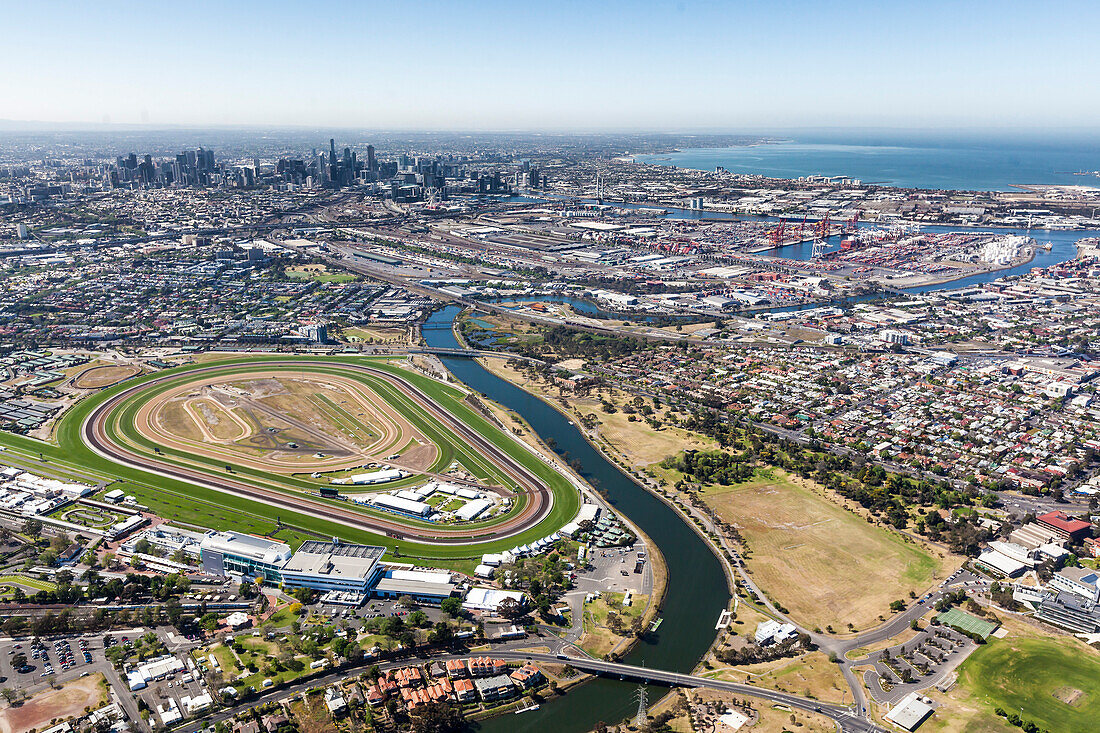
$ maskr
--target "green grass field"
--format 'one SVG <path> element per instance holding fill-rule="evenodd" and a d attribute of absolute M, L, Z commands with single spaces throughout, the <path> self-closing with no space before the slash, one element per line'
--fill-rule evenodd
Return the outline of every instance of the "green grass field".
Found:
<path fill-rule="evenodd" d="M 57 584 L 23 575 L 4 575 L 0 577 L 0 584 L 5 584 L 18 585 L 30 590 L 31 592 L 38 591 L 52 591 L 57 589 Z"/>
<path fill-rule="evenodd" d="M 989 706 L 990 710 L 1000 707 L 1053 732 L 1096 730 L 1100 719 L 1100 655 L 1094 650 L 1073 638 L 1059 639 L 1048 637 L 1010 637 L 993 641 L 977 649 L 959 669 L 959 683 L 971 692 L 976 700 Z"/>
<path fill-rule="evenodd" d="M 119 481 L 111 487 L 124 489 L 164 517 L 190 525 L 265 534 L 275 531 L 276 514 L 285 527 L 278 535 L 296 544 L 309 535 L 325 537 L 338 536 L 348 541 L 393 546 L 395 541 L 380 535 L 299 513 L 272 509 L 265 504 L 119 465 L 96 454 L 82 442 L 80 431 L 82 423 L 95 407 L 122 390 L 158 376 L 177 374 L 185 377 L 192 366 L 172 369 L 128 381 L 84 399 L 60 420 L 51 443 L 8 433 L 0 433 L 0 445 L 13 453 L 36 460 L 40 457 L 61 472 L 71 471 L 74 477 Z M 401 555 L 414 563 L 465 566 L 466 560 L 546 536 L 573 518 L 580 504 L 579 496 L 564 476 L 558 474 L 464 402 L 464 391 L 403 369 L 383 359 L 364 357 L 334 357 L 327 359 L 334 371 L 344 364 L 366 364 L 407 379 L 450 412 L 539 476 L 554 492 L 554 507 L 546 519 L 526 532 L 503 540 L 488 540 L 473 545 L 439 546 L 401 540 Z M 374 378 L 383 397 L 407 412 L 408 420 L 416 420 L 427 436 L 441 445 L 440 466 L 457 460 L 478 476 L 489 477 L 498 470 L 451 432 L 385 382 Z M 219 363 L 254 370 L 270 359 L 295 360 L 295 356 L 232 358 Z M 315 489 L 317 484 L 287 476 L 287 491 Z M 234 471 L 235 478 L 265 481 L 271 477 L 242 468 Z M 126 432 L 119 421 L 111 419 L 112 430 Z M 133 409 L 129 401 L 111 416 Z M 193 462 L 194 456 L 174 456 L 174 460 Z M 128 433 L 125 440 L 138 442 L 143 438 Z M 471 526 L 490 527 L 501 518 Z M 218 462 L 213 468 L 215 473 L 224 469 L 224 462 Z M 152 454 L 151 443 L 144 446 Z M 310 369 L 325 370 L 327 365 Z"/>

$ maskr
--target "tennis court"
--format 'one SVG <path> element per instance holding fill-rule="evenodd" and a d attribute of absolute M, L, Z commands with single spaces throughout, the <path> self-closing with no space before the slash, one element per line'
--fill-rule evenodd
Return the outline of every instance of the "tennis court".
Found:
<path fill-rule="evenodd" d="M 942 624 L 966 633 L 979 635 L 986 640 L 997 628 L 998 624 L 983 620 L 957 608 L 953 608 L 939 614 L 936 618 Z"/>

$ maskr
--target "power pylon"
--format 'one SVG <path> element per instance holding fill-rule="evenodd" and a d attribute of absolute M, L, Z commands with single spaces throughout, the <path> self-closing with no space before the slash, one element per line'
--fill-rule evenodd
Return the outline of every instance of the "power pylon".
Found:
<path fill-rule="evenodd" d="M 634 727 L 640 729 L 646 725 L 648 721 L 648 707 L 647 690 L 644 685 L 639 685 L 636 691 L 635 695 L 637 699 L 638 705 L 637 711 L 633 721 Z"/>

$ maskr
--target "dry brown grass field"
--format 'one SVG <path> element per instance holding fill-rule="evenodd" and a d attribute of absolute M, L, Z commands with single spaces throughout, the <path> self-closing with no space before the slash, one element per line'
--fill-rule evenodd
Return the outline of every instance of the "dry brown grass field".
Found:
<path fill-rule="evenodd" d="M 75 680 L 56 689 L 40 693 L 18 707 L 11 707 L 0 711 L 0 733 L 24 733 L 29 730 L 46 728 L 53 719 L 63 720 L 70 717 L 83 714 L 85 707 L 95 709 L 106 703 L 107 693 L 102 684 L 103 676 L 99 673 Z"/>
<path fill-rule="evenodd" d="M 908 599 L 908 592 L 925 592 L 940 572 L 941 561 L 922 547 L 885 528 L 867 522 L 795 482 L 779 469 L 770 469 L 753 482 L 736 486 L 705 488 L 703 498 L 722 517 L 739 528 L 750 549 L 747 565 L 762 590 L 789 610 L 793 619 L 810 628 L 832 626 L 838 634 L 845 632 L 849 621 L 859 630 L 877 625 L 880 614 L 889 617 L 889 604 L 896 599 Z"/>

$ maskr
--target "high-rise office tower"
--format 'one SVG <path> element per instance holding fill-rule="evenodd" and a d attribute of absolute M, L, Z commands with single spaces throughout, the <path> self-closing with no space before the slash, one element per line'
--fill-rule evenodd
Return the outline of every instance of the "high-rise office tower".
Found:
<path fill-rule="evenodd" d="M 367 170 L 373 172 L 377 169 L 377 165 L 375 155 L 375 149 L 373 145 L 367 145 Z"/>

